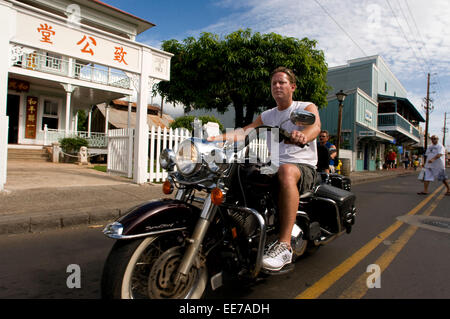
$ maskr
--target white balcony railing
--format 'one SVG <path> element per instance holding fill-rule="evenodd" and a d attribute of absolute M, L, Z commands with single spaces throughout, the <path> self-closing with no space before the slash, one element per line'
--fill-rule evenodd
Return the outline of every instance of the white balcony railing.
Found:
<path fill-rule="evenodd" d="M 76 62 L 72 64 L 70 72 L 69 71 L 70 65 L 68 57 L 58 56 L 48 53 L 40 53 L 35 52 L 31 53 L 24 53 L 13 58 L 13 66 L 64 76 L 115 87 L 127 89 L 130 89 L 130 79 L 124 72 L 104 66 L 95 65 L 95 67 L 89 63 L 84 63 Z"/>
<path fill-rule="evenodd" d="M 78 131 L 77 132 L 73 131 L 66 133 L 65 130 L 50 129 L 49 130 L 45 124 L 44 129 L 41 133 L 43 134 L 43 141 L 44 145 L 51 145 L 52 143 L 59 142 L 60 139 L 67 137 L 82 137 L 88 141 L 88 147 L 93 148 L 107 148 L 108 144 L 108 138 L 105 133 Z"/>

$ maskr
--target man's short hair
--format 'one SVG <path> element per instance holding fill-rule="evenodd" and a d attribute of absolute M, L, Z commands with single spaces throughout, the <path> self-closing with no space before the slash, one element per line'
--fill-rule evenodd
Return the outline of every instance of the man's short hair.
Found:
<path fill-rule="evenodd" d="M 326 130 L 321 130 L 319 134 L 319 135 L 323 133 L 326 133 L 327 136 L 329 136 L 329 132 Z"/>
<path fill-rule="evenodd" d="M 277 72 L 282 72 L 286 74 L 287 75 L 289 80 L 292 84 L 296 84 L 296 77 L 294 73 L 291 69 L 284 67 L 278 67 L 274 70 L 273 70 L 270 76 L 271 80 L 273 78 L 274 74 L 279 73 Z"/>

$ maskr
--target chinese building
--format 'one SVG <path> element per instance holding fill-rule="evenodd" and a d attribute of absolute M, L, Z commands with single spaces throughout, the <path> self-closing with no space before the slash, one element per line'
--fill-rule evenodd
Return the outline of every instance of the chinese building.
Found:
<path fill-rule="evenodd" d="M 91 110 L 93 106 L 137 94 L 135 123 L 132 124 L 136 128 L 135 151 L 135 182 L 140 183 L 144 182 L 147 156 L 145 151 L 148 140 L 147 113 L 147 102 L 151 85 L 156 80 L 169 80 L 171 54 L 134 41 L 137 35 L 155 25 L 151 23 L 96 0 L 52 0 L 28 0 L 16 1 L 0 0 L 0 15 L 5 29 L 1 32 L 0 39 L 3 48 L 0 70 L 0 191 L 6 181 L 7 147 L 41 147 L 48 142 L 49 132 L 68 135 L 76 130 L 77 114 L 79 110 Z"/>
<path fill-rule="evenodd" d="M 415 147 L 420 145 L 419 122 L 426 122 L 412 103 L 407 99 L 407 91 L 389 68 L 381 56 L 376 55 L 359 59 L 351 60 L 345 65 L 330 68 L 327 75 L 328 85 L 332 87 L 328 100 L 328 106 L 319 111 L 323 128 L 329 131 L 330 135 L 337 135 L 338 102 L 335 94 L 341 89 L 348 95 L 344 102 L 342 121 L 341 145 L 351 162 L 352 171 L 377 170 L 377 157 L 380 163 L 384 162 L 385 151 L 392 145 L 403 151 L 410 151 Z"/>

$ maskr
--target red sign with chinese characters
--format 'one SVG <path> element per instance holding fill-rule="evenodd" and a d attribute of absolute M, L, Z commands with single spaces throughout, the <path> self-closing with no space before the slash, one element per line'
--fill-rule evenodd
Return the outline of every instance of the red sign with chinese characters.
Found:
<path fill-rule="evenodd" d="M 25 134 L 25 138 L 31 139 L 35 139 L 36 138 L 36 134 L 37 126 L 36 124 L 37 116 L 38 98 L 29 96 L 27 97 L 26 106 L 26 121 Z"/>
<path fill-rule="evenodd" d="M 28 92 L 30 87 L 30 86 L 29 82 L 21 80 L 13 79 L 8 79 L 8 89 L 10 90 L 14 90 L 17 92 Z"/>

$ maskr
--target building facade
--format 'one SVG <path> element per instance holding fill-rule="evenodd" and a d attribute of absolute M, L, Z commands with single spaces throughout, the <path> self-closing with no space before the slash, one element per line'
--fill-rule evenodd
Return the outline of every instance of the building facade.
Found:
<path fill-rule="evenodd" d="M 330 68 L 327 76 L 328 84 L 331 88 L 327 106 L 319 111 L 323 128 L 329 131 L 330 135 L 337 135 L 338 103 L 335 93 L 342 90 L 348 95 L 344 102 L 341 136 L 341 148 L 351 150 L 352 171 L 376 170 L 378 163 L 384 163 L 385 152 L 391 145 L 395 145 L 406 152 L 410 152 L 413 148 L 420 145 L 419 123 L 425 121 L 415 107 L 407 98 L 407 91 L 391 71 L 381 56 L 372 56 L 359 59 L 351 60 L 345 65 Z"/>
<path fill-rule="evenodd" d="M 66 136 L 76 131 L 77 110 L 91 110 L 93 105 L 108 103 L 113 100 L 137 95 L 135 154 L 135 182 L 140 183 L 145 182 L 148 141 L 147 104 L 152 83 L 157 80 L 169 80 L 171 54 L 134 41 L 136 35 L 154 26 L 151 22 L 146 21 L 96 0 L 25 0 L 19 1 L 0 0 L 0 15 L 5 27 L 0 36 L 0 42 L 3 48 L 0 69 L 0 191 L 6 181 L 7 147 L 42 147 L 46 142 L 47 132 L 63 132 Z"/>

